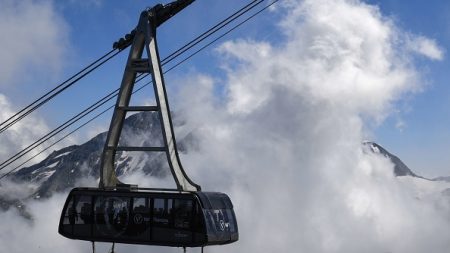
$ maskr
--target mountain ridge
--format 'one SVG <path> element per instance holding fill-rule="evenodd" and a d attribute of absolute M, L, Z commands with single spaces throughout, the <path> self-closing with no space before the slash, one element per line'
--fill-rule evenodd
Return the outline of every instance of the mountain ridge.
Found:
<path fill-rule="evenodd" d="M 425 179 L 427 179 L 423 177 L 418 175 L 411 170 L 401 159 L 389 152 L 384 148 L 380 145 L 374 142 L 366 141 L 362 144 L 369 147 L 373 153 L 378 153 L 391 160 L 391 161 L 394 165 L 394 175 L 397 176 L 410 176 L 417 177 Z"/>
<path fill-rule="evenodd" d="M 27 197 L 36 199 L 49 197 L 54 193 L 61 192 L 74 187 L 78 179 L 86 177 L 99 178 L 100 170 L 100 162 L 103 149 L 108 132 L 102 132 L 83 144 L 68 146 L 54 151 L 43 160 L 33 165 L 25 167 L 10 175 L 9 179 L 18 184 L 26 182 L 34 183 L 38 187 Z M 158 114 L 153 112 L 140 112 L 132 115 L 125 119 L 121 137 L 119 141 L 119 146 L 163 146 L 162 133 Z M 122 176 L 141 169 L 146 175 L 150 174 L 154 177 L 162 178 L 170 175 L 167 159 L 164 153 L 146 152 L 128 152 L 122 151 L 116 153 L 115 167 L 117 176 Z M 374 142 L 363 142 L 363 147 L 368 148 L 371 152 L 380 154 L 389 159 L 394 165 L 393 175 L 398 176 L 411 176 L 428 180 L 443 181 L 450 180 L 450 177 L 441 177 L 433 179 L 427 179 L 415 173 L 399 158 L 385 149 L 380 145 Z M 195 132 L 191 132 L 179 139 L 178 146 L 180 152 L 185 152 L 189 149 L 196 148 Z M 23 199 L 10 199 L 0 196 L 0 209 L 6 209 L 12 206 L 23 209 Z M 186 123 L 175 118 L 174 127 L 182 127 Z"/>
<path fill-rule="evenodd" d="M 88 176 L 98 178 L 100 173 L 100 161 L 105 141 L 107 136 L 107 131 L 97 135 L 85 143 L 78 145 L 73 145 L 54 151 L 48 156 L 37 164 L 22 168 L 9 176 L 10 180 L 16 183 L 29 182 L 37 184 L 39 189 L 31 195 L 34 198 L 49 197 L 55 192 L 60 192 L 76 186 L 74 185 L 77 179 Z M 162 146 L 163 143 L 158 114 L 151 112 L 135 113 L 127 118 L 126 118 L 119 143 L 120 146 Z M 156 153 L 132 152 L 121 151 L 116 153 L 116 172 L 118 176 L 130 173 L 136 170 L 142 170 L 146 174 L 151 174 L 156 177 L 163 177 L 170 174 L 164 153 Z M 183 151 L 187 143 L 183 143 L 183 145 L 179 145 Z M 177 124 L 182 124 L 182 122 L 177 122 Z"/>

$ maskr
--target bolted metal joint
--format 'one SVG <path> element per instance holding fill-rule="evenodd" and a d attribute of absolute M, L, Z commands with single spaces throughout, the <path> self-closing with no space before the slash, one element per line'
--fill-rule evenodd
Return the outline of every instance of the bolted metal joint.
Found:
<path fill-rule="evenodd" d="M 113 49 L 117 49 L 122 50 L 126 48 L 132 44 L 134 38 L 136 33 L 136 29 L 134 29 L 129 33 L 125 35 L 125 36 L 121 38 L 117 41 L 113 43 Z"/>

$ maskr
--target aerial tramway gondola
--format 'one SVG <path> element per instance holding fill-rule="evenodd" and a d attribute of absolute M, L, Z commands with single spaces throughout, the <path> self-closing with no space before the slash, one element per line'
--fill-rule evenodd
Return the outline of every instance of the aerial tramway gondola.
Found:
<path fill-rule="evenodd" d="M 143 188 L 132 191 L 126 190 L 91 188 L 75 188 L 70 193 L 63 210 L 59 228 L 59 233 L 69 238 L 93 241 L 185 247 L 203 247 L 209 245 L 217 245 L 231 243 L 238 239 L 237 226 L 232 204 L 227 195 L 216 192 L 192 192 L 162 189 L 147 189 Z"/>
<path fill-rule="evenodd" d="M 156 28 L 195 0 L 178 0 L 166 5 L 159 4 L 142 12 L 137 27 L 129 34 L 114 44 L 114 48 L 122 50 L 131 45 L 129 56 L 125 69 L 116 105 L 111 122 L 101 160 L 100 184 L 98 188 L 75 188 L 70 192 L 62 211 L 59 226 L 59 233 L 67 238 L 98 242 L 105 242 L 183 247 L 200 247 L 232 243 L 238 240 L 238 228 L 231 200 L 226 194 L 217 192 L 205 192 L 187 176 L 179 159 L 161 67 L 156 40 Z M 124 184 L 117 179 L 114 166 L 115 155 L 116 151 L 131 151 L 162 152 L 166 154 L 169 166 L 176 183 L 177 189 L 140 188 L 134 185 Z M 159 114 L 164 143 L 164 147 L 128 147 L 118 146 L 126 112 L 149 111 Z M 130 100 L 136 78 L 138 73 L 151 73 L 156 101 L 156 106 L 129 106 Z M 141 58 L 145 49 L 148 58 Z"/>

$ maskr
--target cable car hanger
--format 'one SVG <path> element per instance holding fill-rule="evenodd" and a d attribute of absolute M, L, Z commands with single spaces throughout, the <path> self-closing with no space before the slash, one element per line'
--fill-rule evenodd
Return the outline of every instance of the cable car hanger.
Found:
<path fill-rule="evenodd" d="M 231 200 L 226 194 L 217 192 L 205 192 L 188 177 L 181 164 L 176 143 L 158 50 L 156 38 L 156 28 L 195 0 L 178 0 L 165 5 L 159 4 L 142 12 L 137 27 L 129 34 L 112 45 L 116 49 L 123 50 L 131 45 L 118 96 L 101 159 L 99 188 L 75 188 L 69 193 L 61 214 L 58 232 L 66 238 L 91 241 L 93 253 L 95 253 L 95 241 L 112 242 L 112 253 L 115 243 L 137 244 L 182 247 L 186 253 L 186 247 L 202 247 L 210 245 L 221 245 L 235 242 L 239 238 L 237 223 Z M 165 152 L 177 189 L 140 188 L 136 185 L 123 183 L 118 180 L 114 164 L 116 151 Z M 118 146 L 125 118 L 127 112 L 145 112 L 143 111 L 157 112 L 160 120 L 164 146 L 158 147 Z M 148 72 L 152 77 L 153 88 L 157 105 L 149 106 L 130 106 L 130 101 L 136 77 Z M 145 50 L 147 58 L 142 57 Z"/>
<path fill-rule="evenodd" d="M 194 183 L 186 174 L 181 164 L 176 144 L 171 116 L 163 77 L 156 39 L 156 28 L 171 17 L 193 2 L 195 0 L 179 0 L 163 6 L 159 4 L 142 12 L 137 27 L 129 34 L 128 34 L 113 45 L 120 49 L 126 48 L 131 42 L 131 46 L 115 108 L 108 133 L 104 149 L 101 160 L 100 188 L 131 187 L 135 186 L 121 183 L 117 178 L 114 167 L 115 155 L 117 151 L 144 151 L 165 152 L 167 157 L 170 169 L 177 185 L 177 189 L 185 191 L 201 191 L 200 186 Z M 118 143 L 127 111 L 156 111 L 159 113 L 164 143 L 164 147 L 119 147 Z M 152 77 L 154 91 L 156 99 L 156 106 L 129 106 L 130 99 L 135 81 L 136 75 L 141 73 L 150 73 Z M 145 48 L 148 58 L 141 57 Z"/>

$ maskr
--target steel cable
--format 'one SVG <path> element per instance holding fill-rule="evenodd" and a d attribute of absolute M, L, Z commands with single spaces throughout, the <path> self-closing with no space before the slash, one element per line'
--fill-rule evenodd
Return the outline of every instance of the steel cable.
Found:
<path fill-rule="evenodd" d="M 7 166 L 25 155 L 35 148 L 86 116 L 113 98 L 117 96 L 119 89 L 116 89 L 95 103 L 47 134 L 12 157 L 0 164 L 0 170 L 4 169 Z M 203 50 L 250 20 L 280 0 L 273 0 L 271 3 L 245 19 L 213 40 L 191 54 L 164 72 L 164 74 L 172 70 L 188 60 Z M 6 173 L 0 176 L 0 180 L 15 171 L 23 165 L 66 138 L 114 107 L 114 104 L 96 115 L 69 133 L 65 135 L 27 160 Z M 137 77 L 136 83 L 141 81 L 150 74 L 143 75 L 138 75 Z M 150 81 L 134 91 L 133 94 L 139 91 L 146 86 L 153 82 Z M 173 60 L 174 58 L 161 64 L 163 66 Z M 175 52 L 181 52 L 181 48 L 180 48 L 170 55 L 174 55 Z M 203 35 L 204 33 L 193 40 L 193 41 Z M 179 54 L 180 55 L 189 49 L 187 49 Z M 245 13 L 251 10 L 252 8 L 246 11 Z M 187 48 L 186 45 L 182 48 Z"/>
<path fill-rule="evenodd" d="M 117 55 L 117 54 L 122 51 L 118 51 L 110 56 L 110 54 L 117 50 L 114 49 L 104 55 L 80 71 L 59 85 L 37 99 L 33 102 L 16 113 L 12 116 L 0 124 L 0 134 L 16 123 L 59 94 L 68 88 L 99 67 Z"/>

